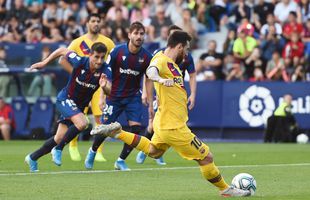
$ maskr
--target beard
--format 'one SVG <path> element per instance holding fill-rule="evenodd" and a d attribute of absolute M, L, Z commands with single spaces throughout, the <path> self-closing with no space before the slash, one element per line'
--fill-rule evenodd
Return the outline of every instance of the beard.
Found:
<path fill-rule="evenodd" d="M 179 65 L 183 60 L 184 56 L 183 58 L 183 55 L 178 55 L 176 59 L 175 63 Z"/>

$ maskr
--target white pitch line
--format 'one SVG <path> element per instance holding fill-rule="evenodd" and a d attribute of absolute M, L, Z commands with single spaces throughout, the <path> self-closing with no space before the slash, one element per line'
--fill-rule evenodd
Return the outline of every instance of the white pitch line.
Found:
<path fill-rule="evenodd" d="M 17 176 L 38 175 L 49 175 L 70 174 L 87 174 L 108 173 L 117 173 L 122 171 L 114 170 L 92 170 L 88 171 L 86 170 L 84 171 L 66 171 L 46 172 L 40 172 L 34 173 L 26 172 L 28 173 L 18 172 L 14 173 L 7 171 L 5 171 L 6 173 L 0 173 L 0 176 Z M 310 163 L 292 163 L 288 164 L 273 164 L 253 165 L 237 165 L 219 166 L 219 168 L 252 168 L 273 167 L 287 167 L 306 166 L 310 166 Z M 200 167 L 164 167 L 160 168 L 147 168 L 133 169 L 130 171 L 151 171 L 170 170 L 180 170 L 193 169 L 197 169 Z M 5 172 L 1 171 L 0 172 Z"/>

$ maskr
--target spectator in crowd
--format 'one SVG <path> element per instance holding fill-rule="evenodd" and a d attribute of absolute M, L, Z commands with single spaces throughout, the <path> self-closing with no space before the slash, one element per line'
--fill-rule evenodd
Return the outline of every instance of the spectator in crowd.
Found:
<path fill-rule="evenodd" d="M 108 20 L 112 20 L 112 21 L 116 20 L 116 11 L 117 9 L 121 9 L 123 17 L 123 19 L 127 19 L 128 21 L 129 17 L 129 12 L 127 8 L 122 4 L 124 4 L 123 0 L 114 0 L 113 2 L 114 4 L 109 10 L 107 14 L 107 18 Z"/>
<path fill-rule="evenodd" d="M 279 23 L 284 24 L 288 19 L 289 14 L 291 11 L 298 12 L 298 7 L 297 2 L 296 4 L 294 0 L 282 0 L 281 2 L 277 3 L 274 10 L 274 14 L 276 18 L 276 21 L 281 22 Z"/>
<path fill-rule="evenodd" d="M 279 38 L 281 37 L 278 35 L 277 35 L 275 26 L 270 26 L 267 31 L 266 35 L 262 36 L 261 42 L 260 44 L 260 48 L 262 52 L 262 59 L 265 65 L 268 61 L 272 59 L 272 53 L 275 51 L 279 51 L 282 49 L 281 46 L 282 45 Z"/>
<path fill-rule="evenodd" d="M 15 16 L 19 23 L 23 24 L 27 19 L 29 17 L 29 13 L 28 9 L 24 6 L 23 1 L 24 0 L 15 0 L 12 8 L 11 9 L 7 11 L 7 19 L 11 19 L 14 15 Z"/>
<path fill-rule="evenodd" d="M 44 0 L 24 0 L 24 5 L 29 8 L 30 7 L 34 5 L 39 5 L 42 10 L 43 8 L 43 6 Z"/>
<path fill-rule="evenodd" d="M 233 52 L 233 46 L 236 39 L 236 34 L 235 30 L 231 29 L 232 30 L 229 30 L 225 41 L 223 45 L 223 51 L 224 55 L 232 54 Z"/>
<path fill-rule="evenodd" d="M 238 33 L 242 31 L 240 30 L 246 30 L 248 36 L 253 36 L 254 34 L 254 26 L 250 23 L 248 18 L 245 17 L 243 18 L 242 19 L 239 26 L 238 27 L 237 31 Z"/>
<path fill-rule="evenodd" d="M 182 17 L 183 8 L 184 9 L 188 8 L 187 7 L 187 5 L 186 1 L 182 0 L 171 0 L 165 12 L 165 16 L 168 17 L 169 17 L 173 24 L 176 24 Z"/>
<path fill-rule="evenodd" d="M 202 80 L 215 80 L 222 79 L 222 62 L 223 58 L 222 54 L 216 52 L 216 50 L 217 44 L 215 40 L 211 40 L 208 44 L 208 51 L 200 56 L 199 60 L 196 66 L 197 76 L 199 77 L 203 76 L 204 77 L 200 79 Z"/>
<path fill-rule="evenodd" d="M 282 57 L 284 58 L 285 64 L 286 66 L 291 67 L 295 67 L 300 64 L 304 64 L 304 43 L 299 40 L 299 34 L 295 32 L 294 31 L 291 35 L 291 39 L 285 46 L 282 52 Z"/>
<path fill-rule="evenodd" d="M 20 42 L 20 41 L 22 37 L 21 33 L 22 33 L 24 29 L 22 25 L 19 22 L 16 16 L 12 15 L 14 16 L 11 16 L 7 24 L 5 24 L 4 29 L 4 34 L 2 38 L 2 41 L 5 42 L 16 43 Z"/>
<path fill-rule="evenodd" d="M 159 43 L 159 47 L 160 49 L 166 47 L 167 42 L 168 38 L 168 34 L 169 28 L 170 27 L 164 26 L 161 28 L 160 37 L 155 38 L 154 42 L 155 42 Z"/>
<path fill-rule="evenodd" d="M 74 16 L 70 16 L 68 19 L 67 28 L 66 27 L 65 37 L 67 41 L 71 41 L 79 37 L 84 34 L 83 28 L 78 24 L 77 24 L 76 20 Z"/>
<path fill-rule="evenodd" d="M 215 0 L 214 4 L 212 5 L 211 6 L 210 11 L 210 15 L 215 22 L 217 27 L 221 26 L 220 25 L 220 21 L 223 16 L 227 16 L 227 0 Z M 218 28 L 217 30 L 219 30 Z"/>
<path fill-rule="evenodd" d="M 9 75 L 4 74 L 0 74 L 0 97 L 6 97 L 8 93 L 8 89 L 11 78 Z M 6 53 L 4 48 L 2 47 L 0 47 L 0 69 L 8 68 L 5 62 L 6 57 Z"/>
<path fill-rule="evenodd" d="M 86 0 L 86 2 L 85 7 L 88 13 L 95 13 L 99 14 L 100 13 L 99 11 L 99 7 L 97 7 L 94 1 L 95 0 Z"/>
<path fill-rule="evenodd" d="M 196 47 L 196 43 L 198 39 L 198 34 L 197 36 L 198 28 L 198 22 L 196 18 L 192 17 L 191 10 L 189 9 L 183 9 L 182 16 L 182 18 L 175 24 L 178 26 L 183 30 L 188 33 L 192 36 L 191 44 L 191 48 L 195 48 Z"/>
<path fill-rule="evenodd" d="M 147 0 L 143 0 L 139 1 L 139 6 L 135 7 L 131 10 L 130 21 L 130 23 L 132 23 L 136 21 L 139 21 L 145 25 L 143 26 L 149 26 L 149 24 L 144 24 L 143 19 L 148 19 L 146 20 L 150 21 L 150 8 L 149 1 Z"/>
<path fill-rule="evenodd" d="M 306 21 L 303 31 L 301 35 L 303 37 L 301 38 L 303 43 L 304 43 L 306 47 L 305 51 L 305 55 L 308 57 L 310 54 L 310 18 Z"/>
<path fill-rule="evenodd" d="M 267 123 L 267 125 L 265 133 L 264 142 L 294 142 L 298 131 L 298 126 L 296 122 L 295 118 L 292 114 L 291 110 L 292 104 L 292 96 L 288 94 L 285 94 L 282 99 L 282 101 L 275 111 L 272 116 L 268 118 Z"/>
<path fill-rule="evenodd" d="M 252 37 L 248 35 L 248 29 L 243 28 L 238 34 L 238 38 L 235 41 L 233 47 L 233 53 L 235 60 L 234 70 L 236 74 L 240 75 L 241 72 L 244 71 L 243 68 L 245 60 L 250 56 L 250 57 L 253 55 L 251 55 L 254 49 L 257 45 L 257 41 Z M 237 68 L 237 63 L 240 66 L 238 67 Z M 249 70 L 246 71 L 249 72 Z M 249 73 L 246 74 L 249 75 Z M 250 76 L 246 77 L 249 78 L 249 77 Z"/>
<path fill-rule="evenodd" d="M 268 16 L 266 21 L 266 16 L 274 12 L 274 4 L 267 2 L 264 0 L 258 0 L 258 2 L 254 7 L 254 19 L 256 28 L 260 29 L 263 25 L 267 23 L 268 19 Z"/>
<path fill-rule="evenodd" d="M 235 16 L 235 23 L 238 24 L 240 23 L 243 18 L 251 19 L 251 8 L 246 4 L 245 0 L 238 0 L 237 3 L 237 4 L 233 11 L 233 15 Z"/>
<path fill-rule="evenodd" d="M 74 16 L 76 20 L 77 24 L 82 25 L 80 26 L 84 26 L 86 24 L 87 20 L 88 13 L 85 7 L 80 7 L 79 2 L 77 1 L 72 1 L 70 5 L 70 10 L 71 8 L 73 15 L 71 16 Z"/>
<path fill-rule="evenodd" d="M 286 70 L 285 63 L 284 65 L 284 60 L 280 57 L 280 53 L 278 51 L 274 51 L 272 55 L 272 60 L 270 60 L 267 64 L 266 72 L 265 73 L 266 77 L 270 80 L 278 81 L 281 80 L 287 82 L 291 81 L 290 80 L 289 76 Z"/>
<path fill-rule="evenodd" d="M 73 14 L 69 4 L 66 0 L 61 0 L 59 1 L 58 2 L 59 8 L 61 11 L 62 15 L 61 19 L 62 21 L 62 25 L 67 25 L 69 17 L 73 15 L 71 14 Z"/>
<path fill-rule="evenodd" d="M 299 65 L 295 68 L 294 72 L 291 77 L 291 81 L 294 82 L 301 81 L 305 81 L 306 79 L 303 65 Z"/>
<path fill-rule="evenodd" d="M 290 40 L 291 38 L 292 33 L 294 32 L 300 35 L 303 31 L 303 26 L 302 24 L 297 22 L 297 16 L 296 12 L 291 11 L 289 14 L 287 23 L 284 24 L 283 29 L 283 35 L 286 40 Z"/>
<path fill-rule="evenodd" d="M 160 34 L 161 27 L 166 26 L 168 26 L 169 27 L 172 23 L 170 19 L 171 18 L 165 17 L 165 8 L 163 4 L 159 4 L 161 5 L 157 5 L 156 10 L 156 16 L 151 18 L 151 24 L 149 28 L 149 36 L 151 41 L 155 41 L 153 40 L 161 35 Z"/>
<path fill-rule="evenodd" d="M 299 6 L 302 20 L 301 20 L 300 24 L 302 21 L 302 23 L 306 23 L 306 22 L 310 17 L 310 5 L 309 0 L 300 0 L 299 2 Z"/>
<path fill-rule="evenodd" d="M 235 62 L 234 58 L 231 54 L 231 56 L 227 56 L 225 59 L 225 65 L 224 72 L 226 76 L 225 80 L 227 81 L 240 80 L 244 80 L 244 69 L 243 65 L 239 62 Z"/>
<path fill-rule="evenodd" d="M 261 66 L 255 66 L 253 74 L 253 76 L 249 78 L 249 81 L 252 82 L 258 82 L 263 81 L 265 80 L 263 72 Z"/>
<path fill-rule="evenodd" d="M 6 17 L 6 13 L 7 11 L 5 5 L 6 4 L 5 0 L 0 0 L 0 21 L 3 21 Z"/>
<path fill-rule="evenodd" d="M 12 109 L 10 105 L 6 104 L 3 98 L 4 97 L 0 97 L 0 131 L 2 136 L 4 140 L 10 140 L 11 134 L 11 132 L 13 132 L 15 127 L 15 123 L 14 114 Z"/>
<path fill-rule="evenodd" d="M 117 27 L 115 31 L 115 34 L 113 38 L 115 40 L 113 40 L 116 44 L 123 43 L 128 41 L 128 34 L 125 28 L 121 27 Z"/>
<path fill-rule="evenodd" d="M 28 95 L 31 96 L 51 96 L 52 92 L 52 83 L 54 76 L 54 74 L 46 73 L 39 73 L 41 74 L 37 74 L 33 79 L 28 90 Z M 50 47 L 45 46 L 42 50 L 42 60 L 43 60 L 48 57 L 51 52 L 49 48 Z"/>
<path fill-rule="evenodd" d="M 120 30 L 124 29 L 127 33 L 129 31 L 128 29 L 130 25 L 128 18 L 123 18 L 122 9 L 118 8 L 116 9 L 115 10 L 115 19 L 113 20 L 110 19 L 108 22 L 110 29 L 111 27 L 112 33 L 112 38 L 115 39 L 116 39 L 116 31 L 118 28 L 122 28 L 118 30 Z"/>
<path fill-rule="evenodd" d="M 40 26 L 41 25 L 34 25 L 32 26 L 25 31 L 25 39 L 26 43 L 38 43 L 42 40 L 43 36 L 42 29 Z"/>
<path fill-rule="evenodd" d="M 254 68 L 262 66 L 263 63 L 261 59 L 260 60 L 261 54 L 260 50 L 257 46 L 250 55 L 250 56 L 246 58 L 244 62 L 245 66 L 245 74 L 246 78 L 249 78 L 254 76 Z"/>
<path fill-rule="evenodd" d="M 49 20 L 53 19 L 57 20 L 56 21 L 57 26 L 60 26 L 62 22 L 62 10 L 58 8 L 57 9 L 57 5 L 56 1 L 52 0 L 48 2 L 46 7 L 43 12 L 42 21 L 44 27 L 50 28 L 50 26 L 53 26 L 48 22 L 50 22 Z"/>
<path fill-rule="evenodd" d="M 266 38 L 268 34 L 270 31 L 270 27 L 273 27 L 275 29 L 274 34 L 276 34 L 276 37 L 279 38 L 281 37 L 282 32 L 282 28 L 281 24 L 280 24 L 275 21 L 275 17 L 274 17 L 273 13 L 270 13 L 265 16 L 267 16 L 266 19 L 266 23 L 262 25 L 261 29 L 260 30 L 261 38 Z"/>

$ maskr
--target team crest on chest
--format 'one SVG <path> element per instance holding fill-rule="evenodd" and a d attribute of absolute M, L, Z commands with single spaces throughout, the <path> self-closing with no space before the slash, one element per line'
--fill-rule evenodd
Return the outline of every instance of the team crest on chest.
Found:
<path fill-rule="evenodd" d="M 126 56 L 122 56 L 122 57 L 123 62 L 126 58 Z"/>

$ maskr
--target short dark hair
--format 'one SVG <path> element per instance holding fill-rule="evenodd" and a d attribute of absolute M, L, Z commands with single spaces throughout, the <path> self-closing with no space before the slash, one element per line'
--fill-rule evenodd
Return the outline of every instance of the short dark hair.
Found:
<path fill-rule="evenodd" d="M 107 49 L 106 45 L 100 42 L 97 42 L 93 44 L 91 48 L 91 51 L 94 52 L 103 53 L 107 53 Z"/>
<path fill-rule="evenodd" d="M 87 22 L 89 22 L 92 17 L 95 17 L 101 19 L 99 14 L 97 13 L 93 13 L 89 14 L 87 18 Z"/>
<path fill-rule="evenodd" d="M 142 29 L 145 33 L 145 28 L 143 24 L 140 22 L 136 21 L 132 23 L 129 28 L 129 33 L 131 33 L 135 30 L 137 30 Z"/>
<path fill-rule="evenodd" d="M 181 43 L 183 47 L 184 46 L 188 43 L 186 42 L 190 42 L 192 38 L 187 32 L 181 31 L 177 31 L 173 32 L 168 38 L 167 48 L 168 47 L 174 48 L 174 47 Z"/>
<path fill-rule="evenodd" d="M 171 31 L 175 30 L 179 30 L 182 31 L 182 28 L 178 27 L 180 26 L 174 25 L 170 25 L 168 29 L 168 35 L 170 35 Z"/>
<path fill-rule="evenodd" d="M 292 15 L 296 18 L 297 17 L 297 13 L 294 11 L 290 11 L 289 14 Z"/>

